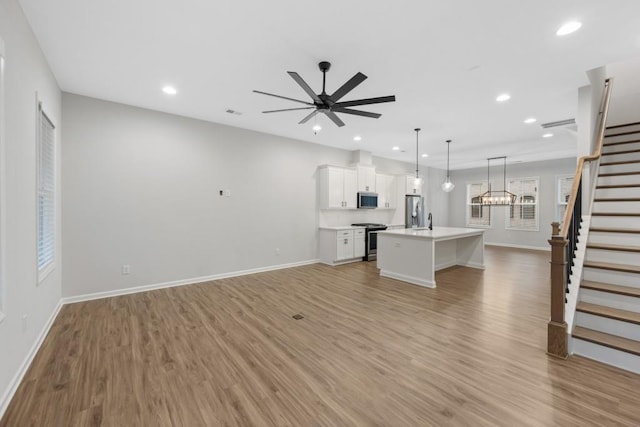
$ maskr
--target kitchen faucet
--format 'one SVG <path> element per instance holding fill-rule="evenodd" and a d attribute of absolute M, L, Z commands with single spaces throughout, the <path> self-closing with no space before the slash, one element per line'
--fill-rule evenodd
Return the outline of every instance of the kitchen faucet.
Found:
<path fill-rule="evenodd" d="M 431 211 L 428 215 L 429 226 L 428 224 L 428 226 L 429 230 L 433 230 L 432 214 Z"/>

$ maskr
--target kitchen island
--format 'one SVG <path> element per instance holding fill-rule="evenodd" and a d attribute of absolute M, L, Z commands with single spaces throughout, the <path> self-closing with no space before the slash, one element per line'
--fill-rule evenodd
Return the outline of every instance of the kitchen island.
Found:
<path fill-rule="evenodd" d="M 378 253 L 377 264 L 381 276 L 388 277 L 418 285 L 432 288 L 436 288 L 435 271 L 456 265 L 475 268 L 484 269 L 484 229 L 445 227 L 434 227 L 433 231 L 426 228 L 398 229 L 378 232 Z"/>

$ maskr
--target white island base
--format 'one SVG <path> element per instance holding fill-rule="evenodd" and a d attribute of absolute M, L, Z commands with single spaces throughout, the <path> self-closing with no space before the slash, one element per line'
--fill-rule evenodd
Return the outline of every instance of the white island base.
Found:
<path fill-rule="evenodd" d="M 390 230 L 378 232 L 377 249 L 377 264 L 381 276 L 392 278 L 414 284 L 431 288 L 436 288 L 435 271 L 457 265 L 480 269 L 484 269 L 484 230 L 479 229 L 444 227 L 434 227 L 433 230 L 419 228 Z"/>

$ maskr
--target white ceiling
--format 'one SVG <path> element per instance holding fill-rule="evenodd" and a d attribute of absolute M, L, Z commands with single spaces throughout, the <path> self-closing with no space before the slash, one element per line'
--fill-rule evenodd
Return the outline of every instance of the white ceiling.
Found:
<path fill-rule="evenodd" d="M 511 0 L 388 1 L 334 0 L 311 2 L 296 0 L 245 1 L 175 0 L 113 0 L 100 2 L 81 0 L 19 0 L 63 91 L 75 93 L 351 150 L 364 149 L 378 156 L 415 162 L 415 127 L 421 127 L 420 151 L 430 155 L 419 163 L 440 168 L 446 167 L 446 139 L 451 139 L 451 168 L 485 166 L 487 157 L 507 155 L 510 162 L 575 156 L 575 134 L 559 128 L 553 138 L 543 139 L 539 123 L 574 118 L 577 111 L 577 89 L 589 83 L 584 71 L 640 56 L 640 0 L 538 0 L 530 3 Z M 251 92 L 255 89 L 304 100 L 307 96 L 285 71 L 296 71 L 319 93 L 321 89 L 321 74 L 316 64 L 324 59 L 333 63 L 327 78 L 327 92 L 331 93 L 359 71 L 370 77 L 342 100 L 395 95 L 397 102 L 361 107 L 383 115 L 379 120 L 341 114 L 346 126 L 338 128 L 322 115 L 318 120 L 324 128 L 317 136 L 311 130 L 314 121 L 298 126 L 306 111 L 260 114 L 264 110 L 297 107 L 301 105 Z M 584 23 L 581 31 L 561 38 L 554 34 L 563 22 L 575 19 Z M 174 98 L 163 94 L 160 89 L 165 84 L 172 84 L 180 91 Z M 508 92 L 513 98 L 502 105 L 495 102 L 497 94 Z M 525 125 L 522 121 L 531 115 L 539 118 L 537 124 Z M 226 114 L 228 108 L 240 111 L 243 115 Z M 391 151 L 393 145 L 399 145 L 405 152 Z M 362 142 L 353 142 L 353 135 L 362 135 Z"/>

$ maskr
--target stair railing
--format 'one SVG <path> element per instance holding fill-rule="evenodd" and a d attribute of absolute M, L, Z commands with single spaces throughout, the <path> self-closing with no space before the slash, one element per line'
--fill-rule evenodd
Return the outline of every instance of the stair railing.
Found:
<path fill-rule="evenodd" d="M 568 287 L 573 270 L 575 254 L 580 233 L 580 225 L 582 221 L 582 183 L 585 164 L 589 170 L 591 179 L 589 188 L 593 189 L 597 180 L 597 175 L 606 126 L 611 91 L 612 79 L 605 79 L 605 86 L 599 110 L 596 130 L 594 151 L 591 155 L 581 157 L 578 162 L 569 199 L 562 223 L 552 222 L 552 235 L 549 241 L 551 248 L 551 289 L 550 318 L 548 325 L 547 354 L 565 359 L 568 354 L 568 331 L 565 313 L 566 294 L 570 291 Z M 589 195 L 590 201 L 594 198 L 595 191 L 591 191 Z"/>

